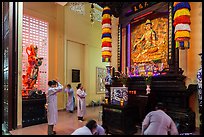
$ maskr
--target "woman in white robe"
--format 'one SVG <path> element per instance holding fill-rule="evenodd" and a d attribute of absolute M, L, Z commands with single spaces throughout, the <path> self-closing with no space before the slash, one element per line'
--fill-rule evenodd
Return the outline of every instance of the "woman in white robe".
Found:
<path fill-rule="evenodd" d="M 75 102 L 74 91 L 70 84 L 69 83 L 65 89 L 65 94 L 66 92 L 68 96 L 67 101 L 66 110 L 70 112 L 71 113 L 73 113 L 75 105 Z"/>
<path fill-rule="evenodd" d="M 81 127 L 75 130 L 71 135 L 93 135 L 91 131 L 88 127 L 84 126 L 82 127 Z"/>
<path fill-rule="evenodd" d="M 86 112 L 86 103 L 85 98 L 87 95 L 84 89 L 83 88 L 82 84 L 78 84 L 77 89 L 77 93 L 76 91 L 77 97 L 77 112 L 78 120 L 83 121 L 83 118 Z"/>
<path fill-rule="evenodd" d="M 57 133 L 54 131 L 53 130 L 54 125 L 56 125 L 58 119 L 58 115 L 57 100 L 57 94 L 55 94 L 61 91 L 62 91 L 63 87 L 60 83 L 55 81 L 56 80 L 51 80 L 53 81 L 49 81 L 48 84 L 49 86 L 47 94 L 47 112 L 48 128 L 48 135 L 52 135 Z"/>
<path fill-rule="evenodd" d="M 86 124 L 86 125 L 75 130 L 71 135 L 94 135 L 94 134 L 96 131 L 97 126 L 97 122 L 94 120 L 89 120 Z"/>

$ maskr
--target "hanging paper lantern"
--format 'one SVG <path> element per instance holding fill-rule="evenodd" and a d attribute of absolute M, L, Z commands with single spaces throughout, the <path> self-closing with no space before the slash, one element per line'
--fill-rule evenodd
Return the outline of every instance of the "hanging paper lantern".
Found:
<path fill-rule="evenodd" d="M 102 17 L 102 38 L 101 36 L 102 42 L 102 62 L 111 62 L 112 50 L 112 43 L 111 28 L 111 13 L 110 8 L 106 6 L 106 7 L 103 8 Z"/>
<path fill-rule="evenodd" d="M 188 2 L 174 2 L 174 10 L 173 8 L 174 16 L 174 20 L 173 24 L 175 28 L 174 32 L 175 36 L 175 40 L 176 48 L 185 49 L 189 49 L 190 45 L 190 30 L 191 32 L 190 25 L 191 24 L 190 17 L 190 10 L 191 10 L 190 6 Z"/>

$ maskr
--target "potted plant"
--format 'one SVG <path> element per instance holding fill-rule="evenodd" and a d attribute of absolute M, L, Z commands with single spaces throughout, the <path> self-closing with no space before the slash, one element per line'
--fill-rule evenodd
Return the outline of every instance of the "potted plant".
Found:
<path fill-rule="evenodd" d="M 123 85 L 125 87 L 127 83 L 128 77 L 125 73 L 121 72 L 120 74 L 119 72 L 119 79 Z"/>

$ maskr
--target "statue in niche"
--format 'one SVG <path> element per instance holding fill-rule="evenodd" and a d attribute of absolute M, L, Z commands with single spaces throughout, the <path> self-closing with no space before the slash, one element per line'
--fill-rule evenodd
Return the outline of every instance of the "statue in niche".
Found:
<path fill-rule="evenodd" d="M 134 25 L 133 27 L 135 31 L 133 32 L 132 33 L 132 39 L 133 39 L 132 43 L 133 43 L 131 55 L 131 59 L 133 63 L 140 63 L 138 64 L 144 63 L 151 62 L 154 60 L 162 60 L 162 62 L 166 62 L 165 64 L 167 64 L 167 59 L 168 45 L 167 46 L 168 36 L 167 34 L 168 30 L 168 19 L 166 18 L 156 18 L 158 19 L 154 19 L 154 30 L 153 28 L 153 24 L 151 20 L 147 19 L 145 23 L 146 24 L 141 24 L 135 27 Z M 142 28 L 145 27 L 145 30 Z M 136 36 L 136 40 L 135 38 Z M 139 41 L 138 39 L 139 37 Z"/>
<path fill-rule="evenodd" d="M 29 95 L 29 91 L 34 90 L 36 82 L 37 82 L 38 74 L 39 70 L 39 66 L 43 65 L 42 64 L 42 59 L 44 58 L 40 57 L 37 57 L 38 47 L 32 44 L 30 45 L 26 48 L 26 52 L 28 56 L 28 65 L 26 74 L 22 76 L 23 80 L 22 83 L 23 81 L 24 90 L 23 88 L 22 96 L 27 96 Z"/>
<path fill-rule="evenodd" d="M 134 44 L 133 49 L 134 50 L 135 50 L 137 45 L 141 43 L 143 40 L 144 42 L 142 44 L 142 48 L 144 49 L 144 53 L 146 51 L 147 53 L 147 49 L 153 47 L 157 46 L 155 45 L 156 37 L 156 33 L 152 28 L 152 22 L 148 19 L 145 24 L 146 26 L 146 30 L 144 34 L 142 35 L 141 39 Z"/>

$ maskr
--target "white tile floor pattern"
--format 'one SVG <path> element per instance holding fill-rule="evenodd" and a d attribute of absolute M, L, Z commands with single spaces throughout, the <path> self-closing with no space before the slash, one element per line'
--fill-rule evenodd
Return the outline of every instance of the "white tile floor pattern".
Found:
<path fill-rule="evenodd" d="M 101 117 L 101 113 L 102 107 L 100 106 L 96 106 L 98 107 L 87 107 L 86 116 L 84 117 L 85 119 L 85 121 L 81 122 L 79 122 L 77 118 L 77 114 L 76 109 L 73 114 L 65 111 L 66 110 L 60 111 L 58 113 L 58 120 L 57 124 L 54 129 L 57 133 L 57 135 L 69 135 L 76 129 L 85 125 L 88 120 L 92 119 L 96 120 L 98 124 L 102 124 Z M 27 127 L 21 128 L 14 130 L 13 130 L 9 132 L 13 135 L 47 135 L 47 123 L 42 123 L 44 124 L 40 124 Z M 142 129 L 138 128 L 138 132 L 133 135 L 141 135 L 141 130 Z M 199 129 L 195 129 L 197 130 L 192 134 L 195 135 L 199 135 Z"/>

